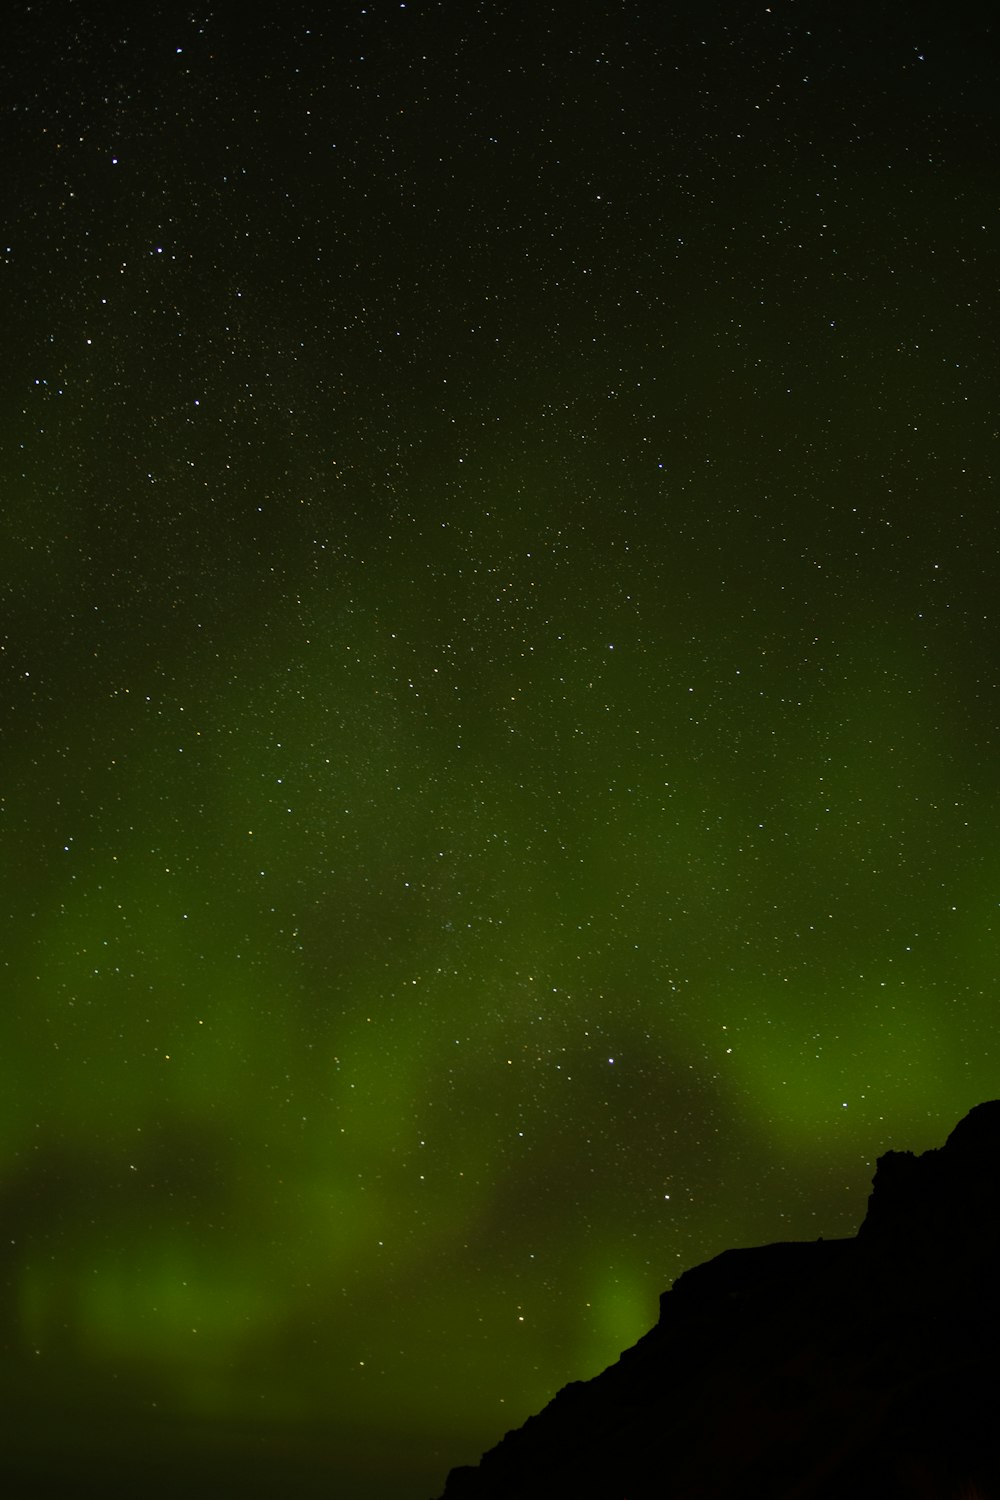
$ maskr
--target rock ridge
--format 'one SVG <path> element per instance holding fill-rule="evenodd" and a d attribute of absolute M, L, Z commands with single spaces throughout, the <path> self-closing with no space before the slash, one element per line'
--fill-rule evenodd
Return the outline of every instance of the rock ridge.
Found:
<path fill-rule="evenodd" d="M 557 1495 L 582 1500 L 804 1500 L 1000 1499 L 1000 1286 L 1000 1099 L 979 1104 L 960 1120 L 941 1147 L 922 1152 L 890 1151 L 879 1158 L 864 1221 L 854 1237 L 731 1249 L 687 1271 L 661 1296 L 658 1323 L 601 1375 L 564 1387 L 543 1411 L 503 1438 L 476 1466 L 451 1470 L 442 1500 L 550 1500 Z"/>

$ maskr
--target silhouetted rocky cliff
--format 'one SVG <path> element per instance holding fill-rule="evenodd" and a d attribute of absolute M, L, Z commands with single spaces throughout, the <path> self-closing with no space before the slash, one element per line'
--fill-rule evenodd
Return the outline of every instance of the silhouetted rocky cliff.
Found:
<path fill-rule="evenodd" d="M 682 1275 L 662 1298 L 656 1326 L 598 1377 L 566 1386 L 545 1409 L 485 1454 L 478 1466 L 451 1470 L 444 1500 L 653 1500 L 976 1500 L 1000 1500 L 1000 1100 L 978 1105 L 956 1126 L 943 1147 L 923 1153 L 889 1152 L 880 1158 L 865 1219 L 855 1238 L 730 1250 Z"/>

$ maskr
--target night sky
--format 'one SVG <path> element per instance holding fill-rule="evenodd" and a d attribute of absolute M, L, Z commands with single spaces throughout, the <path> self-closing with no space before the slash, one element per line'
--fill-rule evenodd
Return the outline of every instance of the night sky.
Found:
<path fill-rule="evenodd" d="M 1000 1092 L 1000 581 L 997 508 L 1000 143 L 995 36 L 971 4 L 419 0 L 212 9 L 16 2 L 2 43 L 0 678 L 0 1391 L 8 1424 L 0 1470 L 24 1494 L 96 1475 L 107 1494 L 322 1494 L 353 1500 L 424 1500 L 570 1380 L 594 1375 L 656 1320 L 658 1296 L 682 1270 L 732 1245 L 853 1233 L 881 1150 L 937 1146 L 968 1107 Z"/>

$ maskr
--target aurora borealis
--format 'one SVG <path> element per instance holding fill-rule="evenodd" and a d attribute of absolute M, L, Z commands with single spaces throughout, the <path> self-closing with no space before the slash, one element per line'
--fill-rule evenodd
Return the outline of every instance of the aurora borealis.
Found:
<path fill-rule="evenodd" d="M 27 1494 L 89 1474 L 109 1493 L 338 1494 L 349 1500 L 423 1500 L 570 1380 L 595 1374 L 655 1321 L 658 1294 L 685 1268 L 731 1245 L 854 1232 L 880 1150 L 928 1148 L 998 1086 L 997 944 L 1000 879 L 997 514 L 998 146 L 994 30 L 966 5 L 379 3 L 234 11 L 66 4 L 14 5 L 4 50 L 3 437 L 0 573 L 3 954 L 0 986 L 4 1471 Z"/>

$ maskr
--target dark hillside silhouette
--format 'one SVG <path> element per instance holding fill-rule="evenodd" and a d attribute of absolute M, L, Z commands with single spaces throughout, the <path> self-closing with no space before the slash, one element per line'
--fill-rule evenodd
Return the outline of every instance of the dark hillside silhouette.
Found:
<path fill-rule="evenodd" d="M 730 1250 L 685 1273 L 663 1296 L 656 1326 L 598 1377 L 566 1386 L 546 1408 L 486 1453 L 478 1466 L 452 1470 L 444 1500 L 654 1500 L 967 1500 L 1000 1500 L 1000 1100 L 977 1105 L 954 1129 L 943 1147 L 920 1154 L 890 1151 L 880 1158 L 864 1222 L 854 1238 Z"/>

